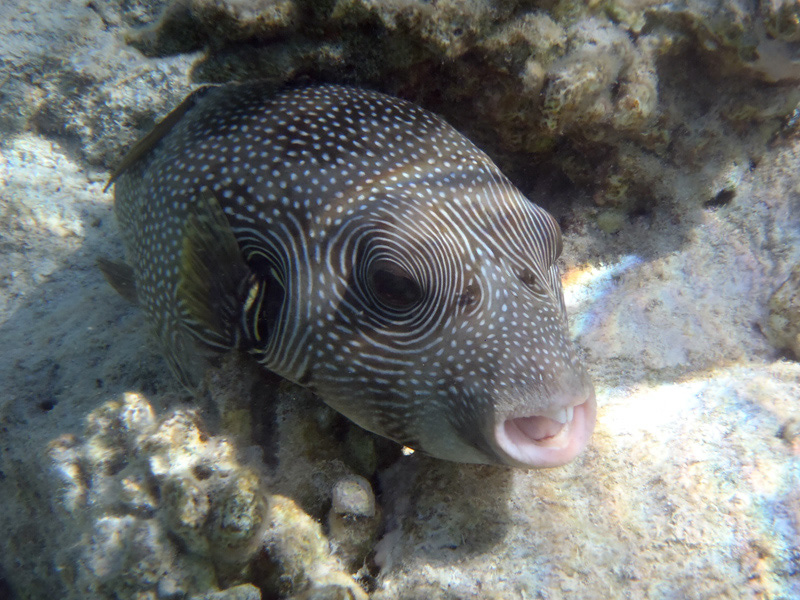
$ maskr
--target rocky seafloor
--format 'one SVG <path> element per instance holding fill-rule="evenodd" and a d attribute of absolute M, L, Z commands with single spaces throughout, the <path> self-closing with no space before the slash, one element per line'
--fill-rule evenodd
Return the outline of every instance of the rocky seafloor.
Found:
<path fill-rule="evenodd" d="M 0 7 L 0 598 L 151 599 L 365 598 L 386 599 L 800 598 L 800 126 L 800 4 L 793 0 L 660 2 L 643 0 L 588 2 L 356 0 L 13 1 Z M 598 395 L 598 425 L 589 450 L 568 466 L 540 472 L 457 464 L 409 454 L 354 427 L 301 388 L 260 377 L 235 356 L 209 375 L 207 398 L 195 403 L 174 383 L 138 309 L 116 296 L 95 267 L 96 256 L 123 256 L 106 180 L 124 151 L 199 82 L 255 77 L 284 82 L 333 81 L 362 84 L 414 100 L 446 117 L 491 154 L 524 192 L 555 214 L 565 233 L 564 282 L 573 333 L 586 356 Z"/>

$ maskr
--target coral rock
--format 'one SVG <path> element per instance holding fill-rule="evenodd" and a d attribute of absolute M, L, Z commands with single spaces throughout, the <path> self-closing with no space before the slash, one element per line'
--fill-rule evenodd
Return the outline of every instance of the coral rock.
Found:
<path fill-rule="evenodd" d="M 63 552 L 59 560 L 63 573 L 75 573 L 76 592 L 81 597 L 127 599 L 185 594 L 201 594 L 216 588 L 216 571 L 228 573 L 246 564 L 260 544 L 267 520 L 268 500 L 259 474 L 239 461 L 234 447 L 224 438 L 211 436 L 204 432 L 195 413 L 177 411 L 159 424 L 150 405 L 140 394 L 125 394 L 122 402 L 108 402 L 88 415 L 84 440 L 64 435 L 51 444 L 48 452 L 62 484 L 61 504 L 79 541 Z M 235 592 L 226 591 L 208 598 L 260 598 L 250 586 Z"/>
<path fill-rule="evenodd" d="M 272 499 L 272 504 L 270 513 L 271 523 L 265 538 L 265 545 L 271 560 L 280 563 L 282 573 L 280 577 L 288 595 L 298 599 L 329 599 L 366 600 L 368 596 L 345 570 L 336 558 L 330 554 L 328 543 L 320 525 L 297 506 L 293 500 L 276 494 Z"/>
<path fill-rule="evenodd" d="M 796 265 L 788 278 L 773 294 L 769 302 L 769 315 L 765 332 L 772 343 L 778 348 L 790 350 L 796 358 L 800 359 L 800 265 Z"/>
<path fill-rule="evenodd" d="M 374 546 L 380 521 L 372 488 L 367 480 L 359 476 L 344 477 L 335 484 L 332 496 L 332 504 L 328 517 L 329 536 L 337 548 L 337 552 L 352 569 L 360 567 Z"/>

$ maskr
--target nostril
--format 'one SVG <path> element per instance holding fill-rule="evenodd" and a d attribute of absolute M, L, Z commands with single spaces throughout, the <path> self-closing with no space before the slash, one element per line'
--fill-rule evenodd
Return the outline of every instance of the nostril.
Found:
<path fill-rule="evenodd" d="M 530 270 L 526 268 L 518 272 L 517 275 L 519 279 L 523 284 L 532 289 L 536 288 L 538 280 L 535 274 Z"/>

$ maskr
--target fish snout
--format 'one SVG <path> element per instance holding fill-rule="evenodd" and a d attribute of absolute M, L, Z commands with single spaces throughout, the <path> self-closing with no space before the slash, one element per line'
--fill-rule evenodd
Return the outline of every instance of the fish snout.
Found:
<path fill-rule="evenodd" d="M 561 466 L 571 461 L 586 447 L 593 431 L 596 417 L 596 401 L 593 387 L 587 378 L 577 393 L 563 394 L 553 402 L 549 408 L 528 414 L 518 411 L 500 417 L 496 420 L 492 433 L 494 446 L 498 456 L 503 463 L 524 468 L 537 468 Z"/>

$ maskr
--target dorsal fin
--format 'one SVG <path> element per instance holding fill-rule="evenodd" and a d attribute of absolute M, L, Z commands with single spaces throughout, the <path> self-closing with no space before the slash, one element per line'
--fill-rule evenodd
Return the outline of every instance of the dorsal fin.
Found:
<path fill-rule="evenodd" d="M 148 153 L 163 137 L 167 135 L 180 120 L 210 88 L 217 87 L 209 84 L 199 88 L 190 94 L 174 109 L 155 125 L 151 131 L 133 145 L 129 151 L 122 159 L 110 178 L 103 191 L 107 191 L 117 178 L 131 166 Z"/>

